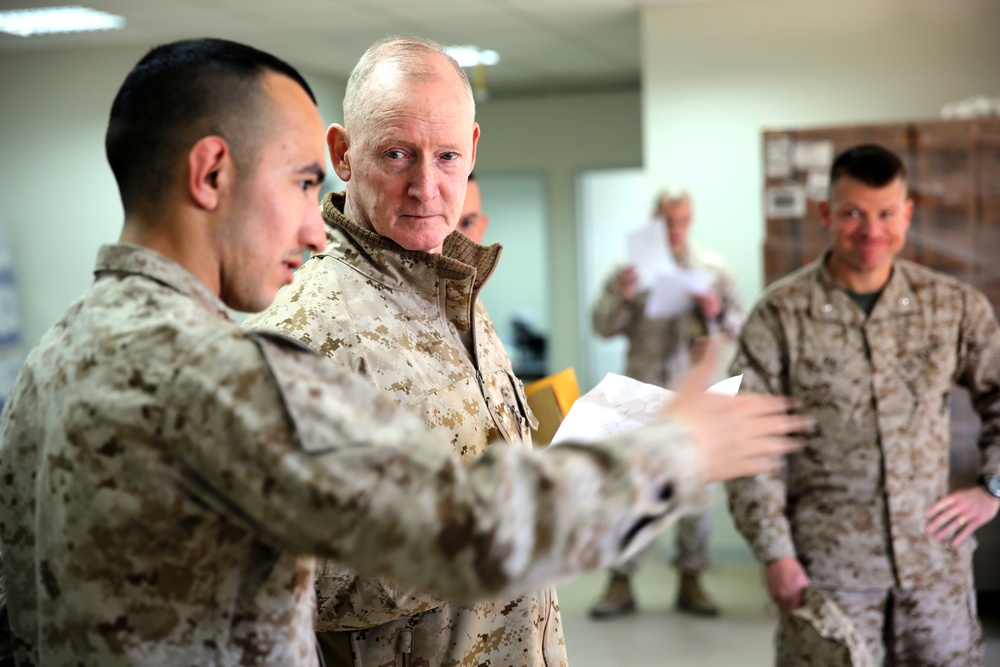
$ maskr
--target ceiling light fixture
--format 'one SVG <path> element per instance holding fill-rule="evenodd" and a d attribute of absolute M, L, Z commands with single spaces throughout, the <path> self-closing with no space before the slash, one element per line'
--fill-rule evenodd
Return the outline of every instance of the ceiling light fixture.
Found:
<path fill-rule="evenodd" d="M 118 29 L 125 27 L 125 19 L 122 17 L 79 6 L 67 6 L 36 9 L 13 10 L 0 12 L 0 32 L 26 37 L 34 35 Z"/>
<path fill-rule="evenodd" d="M 498 53 L 493 50 L 482 50 L 475 46 L 467 45 L 460 46 L 450 46 L 445 49 L 447 54 L 456 60 L 461 67 L 466 68 L 472 68 L 478 65 L 492 66 L 497 64 L 500 58 Z"/>

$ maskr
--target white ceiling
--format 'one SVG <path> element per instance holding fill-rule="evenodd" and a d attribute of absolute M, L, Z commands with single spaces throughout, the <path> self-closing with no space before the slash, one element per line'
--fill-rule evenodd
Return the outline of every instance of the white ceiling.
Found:
<path fill-rule="evenodd" d="M 469 44 L 500 52 L 501 62 L 487 71 L 491 95 L 558 90 L 639 86 L 639 6 L 709 0 L 64 0 L 0 0 L 0 8 L 7 9 L 70 4 L 79 4 L 126 17 L 126 30 L 26 38 L 0 33 L 0 53 L 77 47 L 137 44 L 144 46 L 187 37 L 210 36 L 242 41 L 277 54 L 300 67 L 346 78 L 358 57 L 375 39 L 392 34 L 414 34 L 446 44 Z"/>

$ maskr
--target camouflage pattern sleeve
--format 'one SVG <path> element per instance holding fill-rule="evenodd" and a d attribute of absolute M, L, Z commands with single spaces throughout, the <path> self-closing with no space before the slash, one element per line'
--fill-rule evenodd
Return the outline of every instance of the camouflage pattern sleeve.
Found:
<path fill-rule="evenodd" d="M 790 525 L 786 515 L 786 483 L 781 469 L 768 473 L 727 481 L 726 486 L 730 512 L 737 528 L 748 543 L 757 560 L 764 564 L 776 559 L 796 555 Z M 734 361 L 730 370 L 730 375 L 743 374 L 740 391 L 784 395 L 788 395 L 785 342 L 778 319 L 765 303 L 760 303 L 752 311 L 741 332 Z"/>
<path fill-rule="evenodd" d="M 596 333 L 602 337 L 608 338 L 625 332 L 634 317 L 635 301 L 630 303 L 623 300 L 618 285 L 618 277 L 623 270 L 619 269 L 612 273 L 606 281 L 595 305 L 592 312 L 592 325 Z"/>
<path fill-rule="evenodd" d="M 3 574 L 2 557 L 2 550 L 0 550 L 0 665 L 12 664 L 12 657 L 13 653 L 11 633 L 8 616 L 6 586 Z"/>
<path fill-rule="evenodd" d="M 167 401 L 168 408 L 164 435 L 182 473 L 178 483 L 201 502 L 243 524 L 280 549 L 335 558 L 366 573 L 382 575 L 458 600 L 523 592 L 588 569 L 606 566 L 650 542 L 700 486 L 700 461 L 682 426 L 663 422 L 596 445 L 566 445 L 540 452 L 511 447 L 493 447 L 467 467 L 446 443 L 429 435 L 418 420 L 360 378 L 332 364 L 321 363 L 298 342 L 276 334 L 227 333 L 207 337 L 180 366 Z M 245 346 L 258 346 L 256 362 Z M 261 354 L 269 373 L 259 372 Z M 283 406 L 283 410 L 259 409 L 263 406 Z"/>
<path fill-rule="evenodd" d="M 1000 329 L 993 308 L 984 295 L 977 290 L 967 288 L 963 290 L 966 302 L 960 327 L 960 335 L 956 373 L 956 382 L 969 390 L 977 413 L 981 420 L 979 439 L 981 454 L 980 468 L 982 473 L 1000 477 Z"/>

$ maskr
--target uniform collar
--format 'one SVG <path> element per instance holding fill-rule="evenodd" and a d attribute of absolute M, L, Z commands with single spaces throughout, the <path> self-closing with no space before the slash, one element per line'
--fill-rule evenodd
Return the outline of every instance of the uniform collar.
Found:
<path fill-rule="evenodd" d="M 123 243 L 103 245 L 99 250 L 94 273 L 96 279 L 113 274 L 121 276 L 134 275 L 145 277 L 187 296 L 199 304 L 206 310 L 217 314 L 224 319 L 231 319 L 228 309 L 218 296 L 196 277 L 178 263 L 147 247 Z"/>
<path fill-rule="evenodd" d="M 443 291 L 446 316 L 461 330 L 469 330 L 472 324 L 473 310 L 480 291 L 496 268 L 502 249 L 500 244 L 485 246 L 474 243 L 459 232 L 454 231 L 445 239 L 441 254 L 405 249 L 392 240 L 362 227 L 344 215 L 345 193 L 330 193 L 323 200 L 322 209 L 327 228 L 328 250 L 338 248 L 338 258 L 373 281 L 399 291 L 420 292 L 434 298 Z"/>
<path fill-rule="evenodd" d="M 397 284 L 388 286 L 399 288 L 421 286 L 424 281 L 421 276 L 428 268 L 434 276 L 450 280 L 466 280 L 470 278 L 472 290 L 477 294 L 495 270 L 502 250 L 500 243 L 484 246 L 475 243 L 456 230 L 445 239 L 441 254 L 405 249 L 392 240 L 362 227 L 344 215 L 345 193 L 330 193 L 323 199 L 322 206 L 324 218 L 327 224 L 327 239 L 330 244 L 342 243 L 337 233 L 338 229 L 355 241 L 357 248 L 382 275 L 377 277 L 382 281 L 387 277 L 396 279 Z"/>
<path fill-rule="evenodd" d="M 810 309 L 811 317 L 817 320 L 834 320 L 859 325 L 869 322 L 906 316 L 916 311 L 917 302 L 915 293 L 905 270 L 905 262 L 898 259 L 894 261 L 890 277 L 872 311 L 867 317 L 844 290 L 835 284 L 826 265 L 826 260 L 830 251 L 828 250 L 813 262 L 811 269 L 815 277 L 814 285 L 810 300 Z"/>

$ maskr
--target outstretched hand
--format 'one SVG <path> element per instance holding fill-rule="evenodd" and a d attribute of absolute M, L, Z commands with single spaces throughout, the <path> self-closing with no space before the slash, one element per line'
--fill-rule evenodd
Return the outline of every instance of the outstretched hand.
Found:
<path fill-rule="evenodd" d="M 710 344 L 700 361 L 682 380 L 675 397 L 665 409 L 665 416 L 680 422 L 690 429 L 701 455 L 706 483 L 762 473 L 780 466 L 782 455 L 801 449 L 801 443 L 790 435 L 812 428 L 813 419 L 792 413 L 793 403 L 789 398 L 766 395 L 742 394 L 734 397 L 705 393 L 717 368 L 718 347 Z"/>

